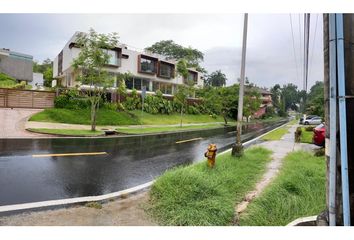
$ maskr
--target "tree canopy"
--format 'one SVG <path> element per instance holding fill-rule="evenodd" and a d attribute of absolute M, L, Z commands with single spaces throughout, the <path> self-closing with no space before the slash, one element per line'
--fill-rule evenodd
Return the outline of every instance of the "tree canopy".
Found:
<path fill-rule="evenodd" d="M 169 59 L 174 59 L 176 60 L 185 59 L 187 63 L 188 67 L 193 67 L 202 72 L 206 72 L 200 65 L 200 64 L 204 59 L 204 54 L 200 51 L 189 46 L 190 47 L 185 47 L 176 43 L 172 40 L 163 40 L 153 44 L 152 46 L 145 48 L 145 49 L 154 53 L 160 54 L 165 56 Z"/>
<path fill-rule="evenodd" d="M 220 71 L 222 70 L 218 70 L 214 72 L 213 72 L 205 78 L 204 83 L 205 86 L 211 86 L 218 87 L 225 86 L 226 84 L 227 79 L 225 74 Z"/>
<path fill-rule="evenodd" d="M 307 96 L 306 112 L 309 114 L 312 114 L 320 116 L 324 116 L 324 82 L 318 81 L 311 87 L 309 94 Z"/>

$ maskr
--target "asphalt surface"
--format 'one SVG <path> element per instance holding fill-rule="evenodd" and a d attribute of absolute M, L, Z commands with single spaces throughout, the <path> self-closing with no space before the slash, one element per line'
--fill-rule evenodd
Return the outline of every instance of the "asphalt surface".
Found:
<path fill-rule="evenodd" d="M 219 152 L 229 149 L 235 140 L 235 126 L 221 129 L 141 136 L 116 137 L 108 138 L 64 138 L 42 139 L 0 139 L 0 205 L 6 205 L 68 198 L 99 195 L 118 191 L 139 185 L 154 179 L 165 171 L 175 166 L 196 162 L 204 159 L 203 155 L 209 143 L 216 143 Z M 253 124 L 246 126 L 243 131 L 242 140 L 247 141 L 284 123 L 280 122 L 275 124 Z M 32 155 L 51 154 L 80 153 L 93 153 L 95 152 L 104 152 L 108 154 L 83 156 L 60 156 L 36 157 Z M 196 140 L 184 142 L 192 139 Z"/>

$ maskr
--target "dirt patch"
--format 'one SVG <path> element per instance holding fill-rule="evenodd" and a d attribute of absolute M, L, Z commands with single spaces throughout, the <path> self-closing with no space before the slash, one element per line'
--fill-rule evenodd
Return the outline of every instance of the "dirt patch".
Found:
<path fill-rule="evenodd" d="M 158 225 L 144 212 L 143 207 L 147 202 L 149 197 L 147 192 L 143 192 L 127 197 L 129 198 L 112 201 L 103 204 L 101 209 L 92 208 L 83 206 L 66 208 L 60 209 L 26 213 L 0 218 L 0 225 L 17 226 L 153 226 Z"/>

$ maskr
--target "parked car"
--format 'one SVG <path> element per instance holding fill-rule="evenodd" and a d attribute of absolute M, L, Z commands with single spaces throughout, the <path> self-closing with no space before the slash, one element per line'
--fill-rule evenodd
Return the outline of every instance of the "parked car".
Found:
<path fill-rule="evenodd" d="M 306 120 L 309 120 L 315 117 L 319 117 L 315 115 L 308 115 L 307 117 L 306 115 Z M 304 124 L 304 117 L 301 117 L 299 123 L 300 124 Z"/>
<path fill-rule="evenodd" d="M 325 144 L 325 125 L 321 123 L 320 125 L 316 126 L 313 130 L 314 134 L 313 135 L 313 143 L 316 145 L 320 146 L 324 146 Z"/>
<path fill-rule="evenodd" d="M 322 121 L 321 117 L 314 117 L 310 119 L 306 118 L 306 120 L 304 120 L 304 124 L 307 125 L 318 125 L 322 123 Z"/>

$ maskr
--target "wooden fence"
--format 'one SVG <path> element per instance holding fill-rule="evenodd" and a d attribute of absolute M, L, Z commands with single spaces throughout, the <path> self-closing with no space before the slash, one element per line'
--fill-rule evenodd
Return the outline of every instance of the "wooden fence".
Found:
<path fill-rule="evenodd" d="M 9 108 L 49 108 L 54 107 L 55 92 L 45 91 L 31 90 L 9 89 L 4 88 L 0 88 L 0 107 Z"/>

